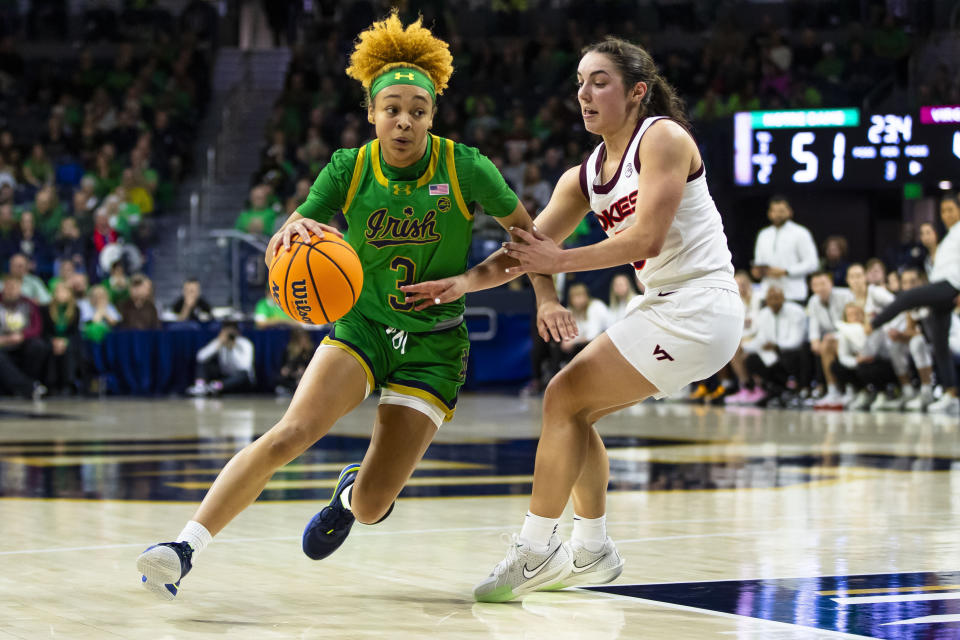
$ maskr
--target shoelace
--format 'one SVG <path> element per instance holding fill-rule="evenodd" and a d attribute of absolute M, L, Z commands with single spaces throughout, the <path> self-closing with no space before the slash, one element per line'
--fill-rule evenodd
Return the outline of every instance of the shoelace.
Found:
<path fill-rule="evenodd" d="M 518 534 L 509 534 L 503 533 L 500 537 L 501 541 L 509 545 L 506 558 L 495 566 L 492 575 L 502 575 L 508 568 L 508 567 L 519 559 L 519 551 L 520 543 Z"/>

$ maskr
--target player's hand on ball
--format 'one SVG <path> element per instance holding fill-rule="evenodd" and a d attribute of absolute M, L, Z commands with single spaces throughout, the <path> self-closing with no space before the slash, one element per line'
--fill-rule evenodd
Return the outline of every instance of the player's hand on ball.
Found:
<path fill-rule="evenodd" d="M 509 232 L 516 240 L 503 243 L 503 247 L 506 251 L 507 255 L 518 261 L 521 265 L 505 269 L 507 273 L 517 274 L 530 272 L 544 274 L 551 274 L 563 271 L 560 265 L 562 250 L 552 239 L 534 228 L 532 233 L 518 227 L 512 227 Z"/>
<path fill-rule="evenodd" d="M 461 275 L 433 281 L 427 281 L 403 286 L 399 288 L 405 295 L 405 303 L 415 302 L 414 310 L 421 310 L 433 305 L 443 304 L 457 300 L 467 292 L 465 279 Z"/>
<path fill-rule="evenodd" d="M 304 242 L 311 242 L 310 238 L 311 234 L 322 239 L 325 233 L 331 233 L 342 238 L 342 233 L 334 227 L 306 218 L 301 218 L 281 228 L 271 239 L 268 246 L 265 259 L 268 268 L 282 245 L 284 251 L 289 251 L 291 244 L 295 237 Z"/>
<path fill-rule="evenodd" d="M 552 300 L 541 304 L 538 309 L 537 320 L 537 326 L 539 334 L 547 343 L 552 339 L 557 343 L 575 338 L 578 334 L 578 328 L 574 319 L 572 312 L 557 301 Z"/>

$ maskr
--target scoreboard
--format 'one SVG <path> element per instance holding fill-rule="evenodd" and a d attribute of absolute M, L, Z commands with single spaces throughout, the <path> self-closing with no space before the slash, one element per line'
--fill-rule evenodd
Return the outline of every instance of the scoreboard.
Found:
<path fill-rule="evenodd" d="M 734 183 L 739 186 L 795 186 L 873 188 L 913 182 L 931 186 L 946 180 L 960 181 L 960 106 L 928 106 L 913 112 L 887 113 L 863 113 L 857 108 L 741 112 L 734 114 Z"/>

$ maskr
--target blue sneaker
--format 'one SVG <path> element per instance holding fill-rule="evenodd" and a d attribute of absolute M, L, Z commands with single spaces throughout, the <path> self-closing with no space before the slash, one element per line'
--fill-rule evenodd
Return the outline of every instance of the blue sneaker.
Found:
<path fill-rule="evenodd" d="M 355 521 L 352 511 L 344 507 L 341 500 L 341 494 L 355 482 L 361 465 L 353 462 L 342 469 L 330 503 L 311 519 L 304 531 L 302 539 L 302 547 L 305 554 L 313 560 L 319 560 L 328 556 L 341 546 Z"/>
<path fill-rule="evenodd" d="M 153 545 L 138 556 L 137 567 L 141 574 L 141 582 L 145 588 L 166 600 L 172 600 L 178 595 L 180 582 L 189 572 L 192 568 L 192 560 L 193 548 L 186 542 L 170 542 Z"/>

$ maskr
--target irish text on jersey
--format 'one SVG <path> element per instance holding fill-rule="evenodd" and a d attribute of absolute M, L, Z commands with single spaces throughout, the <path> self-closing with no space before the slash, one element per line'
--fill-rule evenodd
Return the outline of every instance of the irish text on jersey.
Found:
<path fill-rule="evenodd" d="M 365 236 L 367 243 L 377 248 L 401 245 L 422 245 L 437 242 L 442 238 L 436 231 L 436 211 L 430 209 L 420 220 L 413 216 L 412 207 L 406 207 L 404 211 L 405 217 L 401 218 L 390 215 L 387 209 L 379 209 L 375 211 L 368 217 L 366 225 Z"/>

